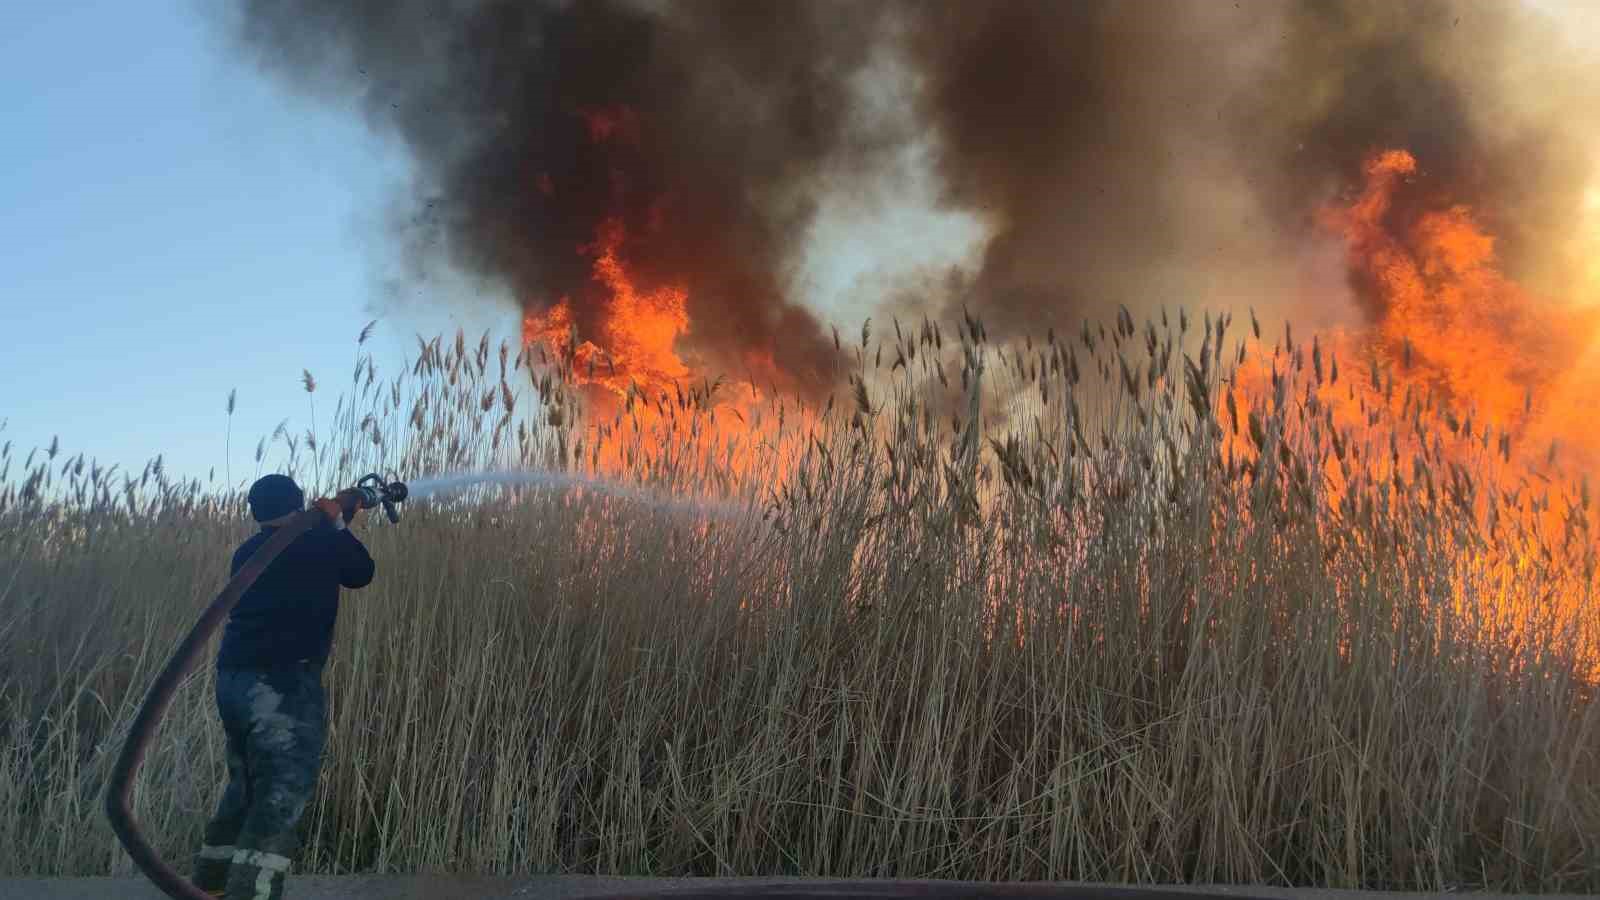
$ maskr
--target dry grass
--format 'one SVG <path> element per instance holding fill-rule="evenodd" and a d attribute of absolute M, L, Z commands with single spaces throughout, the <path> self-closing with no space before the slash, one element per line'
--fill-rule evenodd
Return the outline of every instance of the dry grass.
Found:
<path fill-rule="evenodd" d="M 373 468 L 411 475 L 493 466 L 612 468 L 662 490 L 746 499 L 747 515 L 694 515 L 592 492 L 495 489 L 452 503 L 414 504 L 400 527 L 362 526 L 381 568 L 371 589 L 347 596 L 330 671 L 331 735 L 324 775 L 305 826 L 310 870 L 865 875 L 1600 891 L 1600 710 L 1582 673 L 1594 671 L 1594 556 L 1584 489 L 1523 488 L 1492 460 L 1432 446 L 1391 456 L 1381 421 L 1362 434 L 1332 432 L 1304 381 L 1324 377 L 1320 350 L 1227 339 L 1225 320 L 1139 326 L 1122 315 L 1112 326 L 1001 349 L 971 320 L 948 334 L 929 324 L 840 348 L 850 392 L 811 410 L 769 399 L 747 413 L 764 438 L 728 447 L 703 390 L 629 404 L 650 412 L 585 425 L 566 371 L 461 338 L 423 343 L 410 370 L 386 380 L 364 356 L 321 439 L 280 430 L 255 455 L 329 488 Z M 229 552 L 248 532 L 237 484 L 173 483 L 155 463 L 133 478 L 52 449 L 0 479 L 0 874 L 100 874 L 128 869 L 100 814 L 99 794 L 121 733 L 155 670 L 221 584 Z M 204 671 L 182 693 L 146 766 L 134 805 L 159 847 L 175 859 L 192 852 L 223 777 L 221 740 Z M 1278 354 L 1283 386 L 1245 396 L 1236 366 Z M 1432 404 L 1391 417 L 1422 428 L 1446 413 Z"/>

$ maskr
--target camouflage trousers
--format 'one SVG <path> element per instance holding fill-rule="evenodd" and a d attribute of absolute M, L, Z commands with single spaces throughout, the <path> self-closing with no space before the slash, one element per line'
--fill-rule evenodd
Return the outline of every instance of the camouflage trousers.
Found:
<path fill-rule="evenodd" d="M 258 670 L 218 669 L 216 681 L 216 701 L 226 736 L 228 783 L 196 857 L 194 880 L 199 888 L 229 900 L 282 900 L 285 876 L 300 850 L 297 827 L 316 786 L 326 734 L 326 706 L 320 666 L 308 662 Z"/>

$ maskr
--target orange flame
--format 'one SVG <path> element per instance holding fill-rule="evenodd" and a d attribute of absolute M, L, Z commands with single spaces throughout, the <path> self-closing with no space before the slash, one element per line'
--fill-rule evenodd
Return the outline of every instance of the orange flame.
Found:
<path fill-rule="evenodd" d="M 1378 305 L 1377 320 L 1367 340 L 1373 352 L 1397 369 L 1403 384 L 1437 392 L 1453 407 L 1505 431 L 1525 455 L 1542 452 L 1524 439 L 1566 439 L 1591 455 L 1600 446 L 1578 410 L 1570 407 L 1572 385 L 1586 376 L 1579 365 L 1596 332 L 1596 316 L 1531 295 L 1499 270 L 1494 238 L 1481 227 L 1468 207 L 1459 205 L 1424 213 L 1403 233 L 1395 236 L 1384 222 L 1399 187 L 1418 171 L 1415 158 L 1401 149 L 1373 155 L 1365 167 L 1367 182 L 1359 197 L 1346 208 L 1329 211 L 1325 220 L 1346 238 L 1351 269 L 1368 284 Z"/>
<path fill-rule="evenodd" d="M 602 224 L 596 242 L 583 250 L 594 256 L 593 277 L 610 291 L 595 334 L 577 339 L 570 302 L 566 297 L 542 313 L 527 313 L 522 324 L 525 344 L 543 342 L 559 354 L 566 354 L 581 382 L 599 386 L 622 398 L 632 388 L 654 396 L 669 391 L 691 373 L 676 351 L 676 341 L 689 330 L 685 290 L 671 286 L 646 293 L 638 291 L 625 270 L 620 253 L 626 236 L 621 221 L 609 220 Z"/>
<path fill-rule="evenodd" d="M 1368 328 L 1334 334 L 1332 342 L 1312 346 L 1313 386 L 1305 399 L 1310 410 L 1344 437 L 1365 439 L 1377 478 L 1441 484 L 1488 521 L 1512 519 L 1557 541 L 1573 521 L 1585 522 L 1589 496 L 1587 477 L 1600 460 L 1600 431 L 1589 427 L 1588 404 L 1600 388 L 1591 353 L 1600 332 L 1600 317 L 1593 308 L 1538 297 L 1501 271 L 1494 239 L 1468 207 L 1459 204 L 1427 210 L 1396 226 L 1392 213 L 1398 191 L 1419 171 L 1413 155 L 1392 149 L 1367 160 L 1364 187 L 1347 205 L 1326 211 L 1322 221 L 1345 240 L 1349 270 L 1363 290 L 1373 318 Z M 1496 586 L 1478 600 L 1500 604 L 1501 635 L 1520 634 L 1516 617 L 1537 600 L 1516 591 L 1517 572 L 1532 561 L 1519 550 L 1493 564 Z M 1288 337 L 1270 360 L 1253 360 L 1237 374 L 1246 398 L 1270 397 L 1272 375 L 1295 365 L 1308 348 L 1290 349 Z M 1580 592 L 1546 599 L 1557 616 L 1582 615 Z M 1325 474 L 1335 503 L 1344 489 L 1343 466 L 1330 455 Z M 1347 374 L 1341 383 L 1334 360 L 1343 360 Z M 1585 524 L 1579 542 L 1591 540 Z M 1540 483 L 1531 492 L 1529 475 Z"/>
<path fill-rule="evenodd" d="M 758 458 L 785 468 L 782 445 L 815 419 L 802 408 L 774 397 L 769 400 L 753 381 L 778 371 L 770 355 L 752 349 L 743 355 L 748 380 L 723 387 L 723 380 L 681 358 L 677 342 L 691 331 L 686 289 L 674 286 L 645 291 L 637 287 L 625 263 L 626 229 L 618 219 L 603 222 L 595 241 L 579 250 L 593 257 L 592 278 L 606 288 L 591 334 L 579 334 L 570 300 L 565 298 L 543 312 L 528 312 L 523 318 L 523 341 L 526 346 L 543 345 L 561 361 L 569 382 L 582 389 L 590 403 L 590 464 L 601 469 L 637 472 L 652 461 L 675 456 L 690 444 L 706 472 L 716 469 L 731 475 L 747 475 Z"/>
<path fill-rule="evenodd" d="M 1549 479 L 1559 470 L 1586 474 L 1600 464 L 1600 430 L 1588 428 L 1587 402 L 1600 391 L 1600 378 L 1589 357 L 1600 329 L 1596 310 L 1537 297 L 1500 271 L 1494 240 L 1467 206 L 1457 204 L 1424 212 L 1402 227 L 1390 221 L 1396 195 L 1419 170 L 1415 158 L 1403 149 L 1377 153 L 1365 163 L 1365 185 L 1349 203 L 1323 211 L 1321 222 L 1345 240 L 1348 269 L 1361 289 L 1373 320 L 1367 327 L 1333 332 L 1324 343 L 1291 348 L 1287 338 L 1271 359 L 1249 359 L 1237 374 L 1236 383 L 1246 398 L 1269 398 L 1273 374 L 1315 359 L 1314 401 L 1330 426 L 1350 436 L 1386 442 L 1408 455 L 1422 449 L 1475 470 L 1472 460 L 1496 456 L 1500 464 Z M 1427 435 L 1415 427 L 1419 415 L 1445 424 L 1448 435 Z"/>
<path fill-rule="evenodd" d="M 685 443 L 695 445 L 694 455 L 716 457 L 721 468 L 740 473 L 749 471 L 752 446 L 771 450 L 816 422 L 801 403 L 783 400 L 778 390 L 792 386 L 769 348 L 750 346 L 739 351 L 733 363 L 739 372 L 713 371 L 704 359 L 679 354 L 685 338 L 691 338 L 694 326 L 688 311 L 689 287 L 679 284 L 643 289 L 628 261 L 629 228 L 624 219 L 626 177 L 612 171 L 613 214 L 596 227 L 594 240 L 576 250 L 592 259 L 591 278 L 605 289 L 578 309 L 565 295 L 543 311 L 525 313 L 522 325 L 524 346 L 542 347 L 556 355 L 564 388 L 577 388 L 585 410 L 579 415 L 590 434 L 586 448 L 606 465 L 628 468 L 656 456 L 675 456 Z M 643 120 L 631 107 L 621 105 L 577 109 L 591 143 L 637 150 L 642 140 Z M 642 228 L 652 232 L 665 226 L 665 197 L 648 206 Z M 555 194 L 558 186 L 547 172 L 535 177 L 535 187 L 546 196 Z M 565 406 L 559 405 L 552 421 L 574 423 Z M 729 449 L 742 443 L 744 453 Z M 727 364 L 726 347 L 720 361 Z"/>

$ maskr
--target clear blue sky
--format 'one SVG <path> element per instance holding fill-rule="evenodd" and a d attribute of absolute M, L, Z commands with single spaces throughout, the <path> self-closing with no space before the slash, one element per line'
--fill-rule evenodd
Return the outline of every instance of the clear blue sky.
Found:
<path fill-rule="evenodd" d="M 58 0 L 11 5 L 0 33 L 0 110 L 4 110 L 0 171 L 0 417 L 9 422 L 0 436 L 24 451 L 59 434 L 64 447 L 135 469 L 159 452 L 173 471 L 204 477 L 211 465 L 224 471 L 225 400 L 230 387 L 240 391 L 232 444 L 235 480 L 252 473 L 255 442 L 284 418 L 303 431 L 309 419 L 299 373 L 307 367 L 330 389 L 350 376 L 359 329 L 382 311 L 374 308 L 385 246 L 379 217 L 407 170 L 399 152 L 368 135 L 358 116 L 296 97 L 230 54 L 214 23 L 197 13 L 198 0 Z M 462 313 L 470 330 L 515 321 L 506 308 L 482 301 L 428 316 L 385 317 L 377 359 L 393 372 L 416 330 L 437 334 Z M 320 413 L 334 400 L 319 387 Z"/>
<path fill-rule="evenodd" d="M 6 340 L 0 354 L 0 441 L 11 439 L 23 454 L 59 435 L 64 448 L 136 470 L 160 452 L 171 471 L 196 477 L 224 473 L 225 396 L 238 388 L 232 457 L 234 481 L 253 475 L 254 443 L 286 418 L 297 433 L 310 423 L 299 373 L 306 367 L 319 379 L 318 413 L 331 411 L 336 385 L 347 383 L 361 326 L 380 316 L 376 354 L 381 371 L 395 372 L 419 333 L 515 334 L 516 316 L 510 304 L 459 284 L 404 285 L 405 302 L 397 308 L 379 286 L 399 272 L 381 218 L 410 174 L 401 149 L 370 135 L 358 114 L 297 96 L 232 53 L 216 22 L 200 13 L 204 0 L 59 0 L 11 5 L 0 38 L 0 332 Z M 822 313 L 855 328 L 866 311 L 851 304 L 851 295 L 898 271 L 974 253 L 982 231 L 971 219 L 932 212 L 932 189 L 920 200 L 897 196 L 897 208 L 869 216 L 823 197 L 822 223 L 805 255 L 802 289 Z"/>

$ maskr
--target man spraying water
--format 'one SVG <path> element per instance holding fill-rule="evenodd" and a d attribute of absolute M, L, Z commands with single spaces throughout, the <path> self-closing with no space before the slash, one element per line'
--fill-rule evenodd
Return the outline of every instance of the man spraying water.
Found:
<path fill-rule="evenodd" d="M 376 567 L 365 546 L 346 528 L 356 509 L 330 499 L 313 504 L 328 517 L 288 545 L 240 598 L 227 622 L 216 662 L 216 703 L 226 735 L 228 783 L 196 858 L 194 881 L 202 890 L 227 900 L 281 900 L 285 876 L 300 848 L 296 829 L 316 785 L 326 733 L 325 698 L 321 675 L 330 650 L 341 588 L 362 588 L 371 582 Z M 305 503 L 302 489 L 288 476 L 269 475 L 257 480 L 248 493 L 251 514 L 262 528 L 235 551 L 230 569 L 234 575 L 279 528 L 301 513 Z"/>

